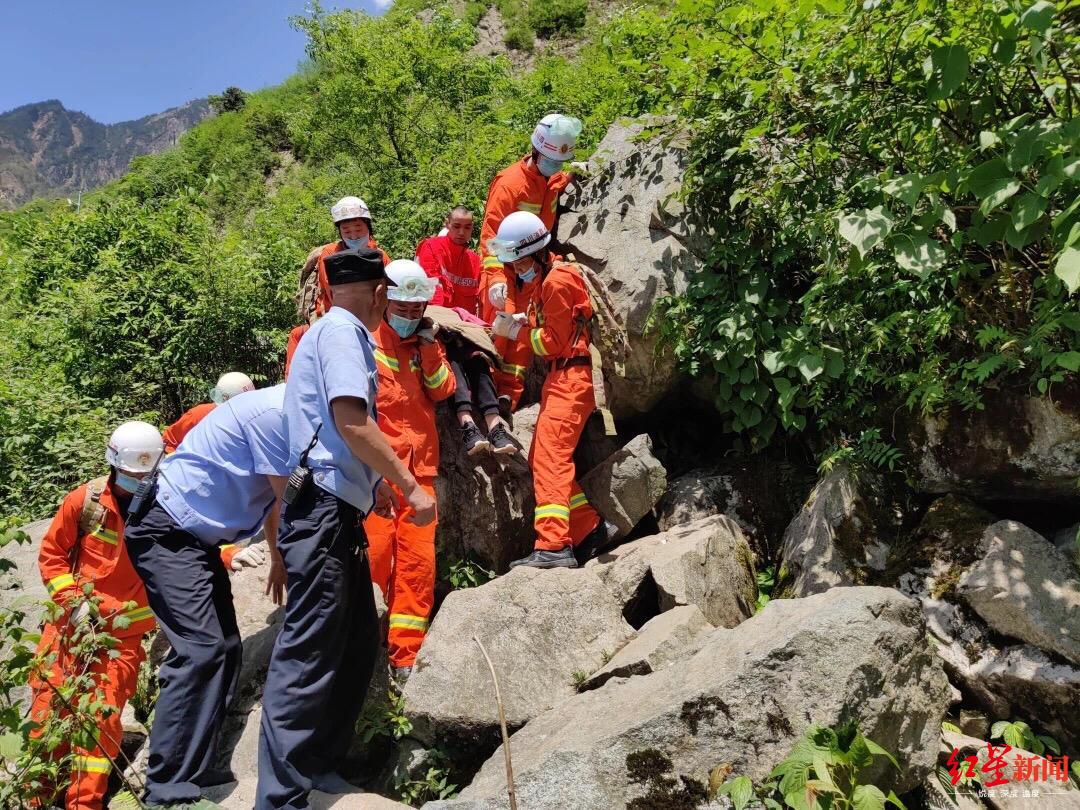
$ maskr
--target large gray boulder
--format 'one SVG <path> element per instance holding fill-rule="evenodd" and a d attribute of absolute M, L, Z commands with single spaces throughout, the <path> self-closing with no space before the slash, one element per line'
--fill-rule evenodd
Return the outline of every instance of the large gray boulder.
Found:
<path fill-rule="evenodd" d="M 692 523 L 678 526 L 666 532 L 629 543 L 588 563 L 586 569 L 594 569 L 616 596 L 619 603 L 626 606 L 625 614 L 635 627 L 640 627 L 651 618 L 678 606 L 695 605 L 713 626 L 733 627 L 753 614 L 757 591 L 753 556 L 746 539 L 738 525 L 725 515 L 714 515 Z"/>
<path fill-rule="evenodd" d="M 781 550 L 780 585 L 783 595 L 800 597 L 822 592 L 832 587 L 868 583 L 871 571 L 883 571 L 887 564 L 889 545 L 880 535 L 874 504 L 865 492 L 865 487 L 848 467 L 838 465 L 820 480 L 785 532 Z"/>
<path fill-rule="evenodd" d="M 450 593 L 431 625 L 403 693 L 406 714 L 414 724 L 414 736 L 429 745 L 438 745 L 466 759 L 486 757 L 499 743 L 497 708 L 490 673 L 474 637 L 481 640 L 495 664 L 508 725 L 514 730 L 576 692 L 577 682 L 604 665 L 604 656 L 622 647 L 634 632 L 623 616 L 623 605 L 593 569 L 552 569 L 517 568 L 506 575 L 479 587 Z"/>
<path fill-rule="evenodd" d="M 959 595 L 988 625 L 1001 634 L 1026 642 L 1060 656 L 1073 664 L 1080 665 L 1080 577 L 1071 560 L 1036 532 L 1014 521 L 1002 521 L 989 526 L 982 539 L 983 556 L 961 576 L 956 587 Z"/>
<path fill-rule="evenodd" d="M 646 623 L 635 637 L 620 650 L 582 685 L 582 690 L 598 688 L 612 678 L 648 674 L 670 665 L 696 651 L 714 628 L 696 605 L 675 607 L 655 617 Z"/>
<path fill-rule="evenodd" d="M 936 493 L 955 492 L 979 499 L 1025 499 L 1076 502 L 1076 481 L 1080 476 L 1080 385 L 1072 383 L 1056 391 L 1055 399 L 1029 396 L 1026 392 L 988 392 L 982 410 L 965 410 L 958 406 L 926 417 L 905 427 L 907 448 L 916 462 L 918 485 L 923 491 Z"/>
<path fill-rule="evenodd" d="M 628 535 L 642 518 L 651 512 L 664 493 L 667 485 L 665 467 L 653 456 L 651 439 L 646 433 L 637 436 L 582 478 L 580 484 L 590 502 L 602 516 L 617 527 L 619 536 Z"/>
<path fill-rule="evenodd" d="M 658 298 L 686 291 L 689 278 L 702 267 L 708 247 L 685 208 L 673 195 L 679 191 L 688 161 L 685 138 L 641 137 L 647 126 L 661 121 L 618 121 L 610 127 L 589 161 L 590 176 L 565 193 L 555 239 L 597 275 L 615 317 L 620 320 L 630 346 L 623 370 L 615 370 L 614 358 L 606 357 L 604 368 L 612 412 L 617 419 L 647 413 L 678 385 L 680 376 L 670 351 L 657 351 L 657 336 L 646 331 L 647 321 Z"/>
<path fill-rule="evenodd" d="M 50 518 L 25 525 L 20 529 L 30 537 L 29 543 L 10 542 L 0 550 L 0 557 L 13 563 L 14 567 L 0 574 L 0 609 L 17 609 L 26 615 L 22 623 L 26 629 L 34 629 L 39 625 L 44 612 L 41 604 L 49 598 L 42 581 L 37 562 L 41 541 L 51 522 Z"/>
<path fill-rule="evenodd" d="M 947 679 L 928 644 L 918 604 L 889 588 L 836 588 L 802 600 L 774 600 L 762 612 L 733 629 L 717 629 L 698 652 L 678 665 L 649 675 L 611 680 L 599 689 L 582 693 L 539 716 L 510 739 L 519 804 L 532 810 L 592 810 L 599 807 L 624 807 L 645 793 L 630 773 L 644 760 L 669 764 L 671 777 L 686 780 L 703 794 L 711 769 L 729 762 L 736 772 L 761 781 L 811 724 L 832 725 L 845 718 L 857 719 L 864 734 L 898 756 L 900 772 L 880 760 L 861 777 L 899 793 L 917 786 L 934 768 L 941 722 L 949 696 Z M 429 804 L 428 808 L 502 808 L 507 806 L 502 751 L 497 751 L 456 801 Z"/>

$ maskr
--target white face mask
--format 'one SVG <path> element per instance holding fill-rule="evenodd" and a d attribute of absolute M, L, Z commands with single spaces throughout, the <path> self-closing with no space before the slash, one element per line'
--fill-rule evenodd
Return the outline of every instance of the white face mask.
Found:
<path fill-rule="evenodd" d="M 114 482 L 116 486 L 128 493 L 133 494 L 137 489 L 142 479 L 126 474 L 117 468 Z"/>
<path fill-rule="evenodd" d="M 551 159 L 541 155 L 537 161 L 537 168 L 540 173 L 546 177 L 551 177 L 562 169 L 563 162 Z"/>

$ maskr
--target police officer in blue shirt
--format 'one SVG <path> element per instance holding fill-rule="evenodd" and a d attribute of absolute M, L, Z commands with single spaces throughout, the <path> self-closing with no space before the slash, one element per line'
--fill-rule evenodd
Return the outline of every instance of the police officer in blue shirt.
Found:
<path fill-rule="evenodd" d="M 369 684 L 380 639 L 362 521 L 379 497 L 389 501 L 380 475 L 399 487 L 415 511 L 414 522 L 424 526 L 435 518 L 435 504 L 388 445 L 375 421 L 377 376 L 371 332 L 381 322 L 387 301 L 383 259 L 378 250 L 362 248 L 337 252 L 324 261 L 334 304 L 300 341 L 291 364 L 285 398 L 291 466 L 309 470 L 308 484 L 298 486 L 294 477 L 282 508 L 279 546 L 288 576 L 286 617 L 274 647 L 263 696 L 256 809 L 307 808 L 311 789 L 342 793 L 350 788 L 339 774 Z"/>
<path fill-rule="evenodd" d="M 155 499 L 143 516 L 127 523 L 124 539 L 133 565 L 146 586 L 149 604 L 172 647 L 158 674 L 160 687 L 151 734 L 145 800 L 150 806 L 197 802 L 209 780 L 216 739 L 236 683 L 242 650 L 228 575 L 216 546 L 251 535 L 265 522 L 267 539 L 274 557 L 278 511 L 270 508 L 283 490 L 289 470 L 289 452 L 283 408 L 285 385 L 240 394 L 217 407 L 187 435 L 177 451 L 160 462 Z"/>

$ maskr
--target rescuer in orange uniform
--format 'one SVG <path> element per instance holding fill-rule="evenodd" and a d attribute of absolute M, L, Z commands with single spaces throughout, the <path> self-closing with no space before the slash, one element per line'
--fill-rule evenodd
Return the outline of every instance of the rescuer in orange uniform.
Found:
<path fill-rule="evenodd" d="M 374 354 L 379 378 L 376 406 L 379 429 L 423 489 L 434 498 L 434 479 L 438 471 L 439 447 L 434 404 L 450 397 L 457 386 L 442 346 L 435 339 L 436 325 L 422 315 L 435 290 L 435 280 L 428 277 L 420 266 L 411 260 L 397 260 L 386 266 L 388 303 L 385 318 L 373 335 L 376 346 Z M 408 677 L 426 632 L 434 600 L 435 572 L 435 533 L 437 520 L 422 526 L 412 523 L 413 512 L 401 491 L 383 482 L 391 492 L 392 513 L 377 509 L 365 519 L 372 579 L 385 594 L 389 616 L 389 657 L 395 680 L 402 685 Z"/>
<path fill-rule="evenodd" d="M 514 274 L 506 272 L 497 256 L 487 249 L 488 241 L 495 237 L 503 219 L 515 212 L 528 212 L 537 215 L 549 232 L 554 228 L 558 196 L 572 180 L 571 175 L 561 170 L 565 162 L 573 160 L 576 141 L 582 127 L 579 119 L 552 113 L 544 117 L 536 126 L 531 138 L 532 150 L 530 154 L 498 173 L 491 183 L 485 205 L 480 237 L 480 244 L 483 268 L 479 298 L 480 316 L 490 324 L 497 312 L 523 312 L 529 307 L 527 283 Z M 496 340 L 496 347 L 505 361 L 496 374 L 498 394 L 515 408 L 523 385 L 526 365 L 507 355 L 508 343 L 504 340 Z"/>
<path fill-rule="evenodd" d="M 123 537 L 129 504 L 140 479 L 148 474 L 163 451 L 162 438 L 155 426 L 136 421 L 123 423 L 112 433 L 105 456 L 111 468 L 109 476 L 80 486 L 67 495 L 42 540 L 38 566 L 51 599 L 66 610 L 58 621 L 45 623 L 37 653 L 51 658 L 50 671 L 32 679 L 31 719 L 42 724 L 52 712 L 68 712 L 50 685 L 59 688 L 66 678 L 83 671 L 87 661 L 74 660 L 69 650 L 77 636 L 95 624 L 119 642 L 113 652 L 102 649 L 86 670 L 95 678 L 103 702 L 117 711 L 94 719 L 98 745 L 94 749 L 54 750 L 53 755 L 74 754 L 65 803 L 67 810 L 97 810 L 102 806 L 111 767 L 119 751 L 123 733 L 120 717 L 124 706 L 136 690 L 139 668 L 145 656 L 141 642 L 144 634 L 155 626 L 143 584 L 128 556 Z M 89 598 L 82 591 L 87 583 L 94 588 Z"/>
<path fill-rule="evenodd" d="M 498 455 L 516 455 L 517 448 L 501 416 L 492 363 L 486 354 L 451 332 L 448 337 L 442 337 L 457 384 L 452 405 L 458 421 L 462 444 L 468 455 L 473 456 L 488 450 Z M 446 234 L 423 240 L 417 248 L 417 262 L 429 277 L 437 282 L 432 304 L 465 310 L 469 315 L 476 316 L 478 305 L 477 295 L 481 269 L 480 256 L 468 248 L 472 238 L 474 223 L 472 212 L 464 206 L 456 206 L 444 220 Z M 485 423 L 486 435 L 480 431 L 475 418 L 477 411 Z"/>
<path fill-rule="evenodd" d="M 590 548 L 607 539 L 612 531 L 588 501 L 575 478 L 573 454 L 587 419 L 595 409 L 588 324 L 594 309 L 578 267 L 545 250 L 552 236 L 542 221 L 530 212 L 515 212 L 502 221 L 497 237 L 489 242 L 489 250 L 519 276 L 536 273 L 540 276 L 540 291 L 526 313 L 499 313 L 492 332 L 527 348 L 549 363 L 530 455 L 536 503 L 534 516 L 535 552 L 510 564 L 512 568 L 521 565 L 542 568 L 579 566 L 574 547 Z"/>
<path fill-rule="evenodd" d="M 173 453 L 186 435 L 217 405 L 242 392 L 255 390 L 254 384 L 248 376 L 240 372 L 228 372 L 221 375 L 210 393 L 211 402 L 198 404 L 189 409 L 163 431 L 162 436 L 166 453 Z"/>
<path fill-rule="evenodd" d="M 322 316 L 331 306 L 331 290 L 325 268 L 325 258 L 341 250 L 368 247 L 378 250 L 382 255 L 385 264 L 389 264 L 390 258 L 378 245 L 372 235 L 373 224 L 370 211 L 363 199 L 353 196 L 346 196 L 331 207 L 332 218 L 339 234 L 339 240 L 316 249 L 309 257 L 309 261 L 317 252 L 318 294 L 315 305 L 315 316 Z"/>

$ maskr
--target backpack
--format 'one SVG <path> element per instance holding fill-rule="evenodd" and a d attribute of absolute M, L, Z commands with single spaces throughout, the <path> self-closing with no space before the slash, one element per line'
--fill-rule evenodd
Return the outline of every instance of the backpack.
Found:
<path fill-rule="evenodd" d="M 100 503 L 101 496 L 109 480 L 109 476 L 103 476 L 92 480 L 88 482 L 78 521 L 78 537 L 69 554 L 70 563 L 73 574 L 76 570 L 83 536 L 87 535 L 103 524 L 106 516 L 106 509 Z"/>
<path fill-rule="evenodd" d="M 616 436 L 613 417 L 607 406 L 607 398 L 604 380 L 604 360 L 608 361 L 610 371 L 619 376 L 625 376 L 625 363 L 630 351 L 625 327 L 603 284 L 595 272 L 585 265 L 576 261 L 572 253 L 567 255 L 566 260 L 575 266 L 584 282 L 585 288 L 592 304 L 592 317 L 578 316 L 575 331 L 575 338 L 583 331 L 588 335 L 592 360 L 594 394 L 597 408 L 603 418 L 606 435 Z"/>

